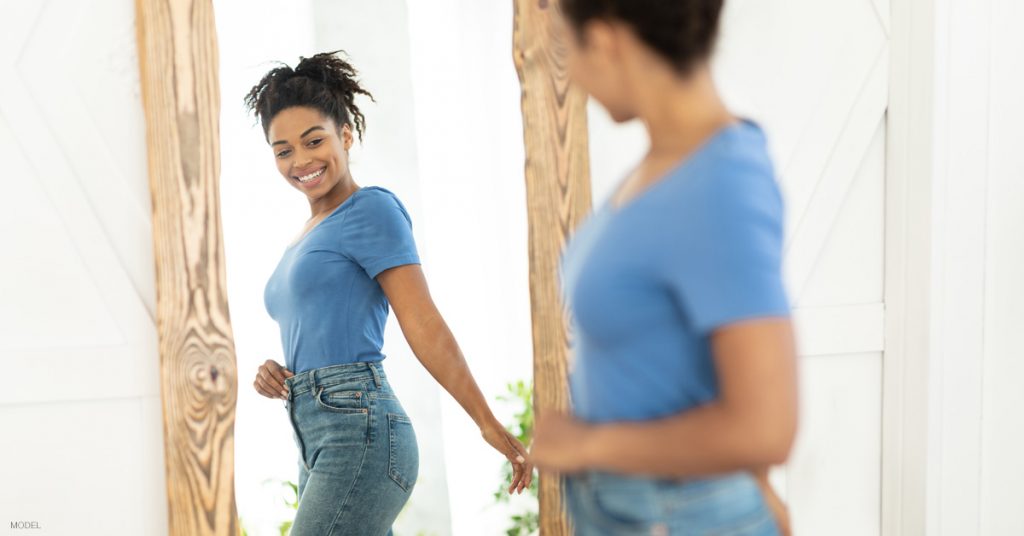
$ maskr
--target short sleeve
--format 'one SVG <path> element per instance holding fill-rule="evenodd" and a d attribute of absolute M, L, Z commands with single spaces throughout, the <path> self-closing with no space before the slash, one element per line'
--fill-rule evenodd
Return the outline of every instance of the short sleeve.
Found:
<path fill-rule="evenodd" d="M 703 178 L 686 210 L 674 217 L 663 274 L 672 292 L 681 304 L 698 333 L 707 334 L 719 327 L 738 321 L 755 318 L 789 316 L 790 310 L 781 272 L 783 240 L 783 201 L 771 168 L 748 163 Z"/>
<path fill-rule="evenodd" d="M 420 263 L 413 235 L 411 219 L 402 203 L 392 194 L 382 189 L 365 192 L 345 220 L 345 253 L 362 267 L 370 278 L 374 278 L 384 270 L 403 265 Z"/>

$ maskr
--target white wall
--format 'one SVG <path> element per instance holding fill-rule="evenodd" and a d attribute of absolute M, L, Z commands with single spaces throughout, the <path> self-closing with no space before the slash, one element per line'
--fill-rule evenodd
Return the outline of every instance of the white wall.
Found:
<path fill-rule="evenodd" d="M 168 526 L 155 311 L 155 285 L 145 136 L 135 41 L 134 10 L 131 0 L 115 0 L 86 4 L 70 0 L 46 2 L 5 2 L 0 25 L 0 158 L 6 168 L 0 180 L 0 458 L 0 525 L 5 533 L 108 535 L 165 534 Z M 39 530 L 10 528 L 17 521 L 36 522 Z"/>
<path fill-rule="evenodd" d="M 935 2 L 933 122 L 932 271 L 930 406 L 927 533 L 938 535 L 985 535 L 1024 534 L 1024 491 L 1019 484 L 1024 478 L 1024 419 L 1020 412 L 1024 405 L 1024 353 L 1019 337 L 1024 318 L 1024 165 L 1019 126 L 1024 122 L 1024 36 L 1019 30 L 1024 21 L 1024 4 L 1014 0 L 944 0 Z"/>
<path fill-rule="evenodd" d="M 1020 327 L 1024 325 L 1024 220 L 1024 155 L 1020 125 L 1024 124 L 1024 35 L 1020 30 L 1024 22 L 1024 4 L 1014 0 L 994 0 L 989 6 L 990 27 L 986 32 L 991 38 L 990 53 L 988 114 L 989 118 L 985 233 L 984 344 L 981 403 L 979 527 L 977 535 L 1024 533 L 1024 513 L 1020 509 L 1024 496 L 1020 483 L 1024 480 L 1024 419 L 1020 411 L 1024 406 L 1024 390 L 1020 388 L 1024 375 L 1024 352 L 1020 338 Z M 969 170 L 964 176 L 973 177 Z"/>

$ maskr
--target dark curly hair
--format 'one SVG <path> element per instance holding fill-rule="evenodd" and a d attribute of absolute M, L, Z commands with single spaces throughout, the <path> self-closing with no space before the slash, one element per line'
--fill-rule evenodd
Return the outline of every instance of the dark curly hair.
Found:
<path fill-rule="evenodd" d="M 646 44 L 672 64 L 681 73 L 687 73 L 700 62 L 710 57 L 718 32 L 719 22 L 724 0 L 561 0 L 561 9 L 577 32 L 578 36 L 582 37 L 582 27 L 593 19 L 617 20 L 628 24 Z"/>
<path fill-rule="evenodd" d="M 300 56 L 298 64 L 294 69 L 284 64 L 269 71 L 249 92 L 245 98 L 245 107 L 259 119 L 266 138 L 272 118 L 283 109 L 295 106 L 311 107 L 320 111 L 324 116 L 332 119 L 339 128 L 345 124 L 355 128 L 361 141 L 365 126 L 365 118 L 354 102 L 356 94 L 364 95 L 373 100 L 373 96 L 359 85 L 356 68 L 336 55 L 339 51 L 323 52 L 308 58 Z"/>

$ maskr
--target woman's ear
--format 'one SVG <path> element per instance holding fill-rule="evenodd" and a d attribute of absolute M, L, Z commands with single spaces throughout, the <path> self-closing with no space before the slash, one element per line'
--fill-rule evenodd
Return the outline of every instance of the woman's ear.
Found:
<path fill-rule="evenodd" d="M 346 151 L 350 149 L 354 141 L 351 128 L 348 124 L 343 124 L 341 128 L 340 136 L 343 142 L 343 146 Z"/>
<path fill-rule="evenodd" d="M 614 56 L 618 54 L 618 41 L 620 28 L 616 25 L 600 19 L 595 19 L 587 22 L 581 30 L 582 44 L 584 48 L 588 48 L 602 56 Z"/>

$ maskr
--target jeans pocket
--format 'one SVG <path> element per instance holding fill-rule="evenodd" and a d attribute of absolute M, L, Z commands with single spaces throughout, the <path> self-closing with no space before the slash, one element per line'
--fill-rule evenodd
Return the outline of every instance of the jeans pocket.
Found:
<path fill-rule="evenodd" d="M 728 475 L 666 485 L 663 491 L 665 509 L 668 516 L 681 526 L 692 527 L 697 533 L 724 534 L 742 536 L 775 534 L 774 519 L 753 477 L 747 473 Z"/>
<path fill-rule="evenodd" d="M 594 472 L 574 478 L 570 490 L 570 501 L 581 533 L 628 535 L 649 535 L 661 520 L 657 499 L 653 485 L 649 480 Z"/>
<path fill-rule="evenodd" d="M 353 413 L 366 414 L 368 411 L 365 392 L 358 390 L 336 389 L 326 389 L 321 385 L 314 396 L 318 407 L 322 410 L 339 413 Z"/>
<path fill-rule="evenodd" d="M 389 452 L 388 475 L 403 491 L 409 492 L 414 485 L 418 475 L 418 450 L 414 431 L 410 419 L 404 414 L 387 412 L 389 439 Z"/>

